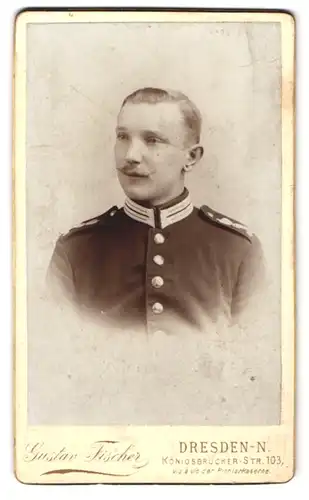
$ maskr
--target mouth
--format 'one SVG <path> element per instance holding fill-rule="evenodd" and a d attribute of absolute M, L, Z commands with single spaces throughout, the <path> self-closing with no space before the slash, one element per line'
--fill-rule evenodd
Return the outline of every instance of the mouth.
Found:
<path fill-rule="evenodd" d="M 128 173 L 122 172 L 126 177 L 135 178 L 144 179 L 142 178 L 147 178 L 150 176 L 148 175 L 135 173 L 131 172 L 133 173 Z"/>

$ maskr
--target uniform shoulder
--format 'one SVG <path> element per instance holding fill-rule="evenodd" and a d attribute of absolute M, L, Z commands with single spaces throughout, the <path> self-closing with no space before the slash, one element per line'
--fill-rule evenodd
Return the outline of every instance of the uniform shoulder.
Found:
<path fill-rule="evenodd" d="M 65 234 L 60 237 L 63 241 L 71 238 L 72 236 L 85 234 L 90 233 L 94 231 L 98 228 L 109 223 L 117 212 L 119 210 L 117 206 L 114 206 L 102 214 L 90 219 L 84 221 L 79 224 L 71 229 Z"/>
<path fill-rule="evenodd" d="M 249 230 L 247 226 L 240 222 L 216 211 L 206 205 L 202 205 L 199 211 L 200 216 L 205 220 L 218 227 L 229 231 L 242 237 L 246 239 L 251 243 L 252 243 L 254 237 L 253 233 Z"/>

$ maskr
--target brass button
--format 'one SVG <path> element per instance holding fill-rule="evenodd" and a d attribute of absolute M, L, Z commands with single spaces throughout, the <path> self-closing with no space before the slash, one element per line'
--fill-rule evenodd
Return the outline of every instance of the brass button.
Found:
<path fill-rule="evenodd" d="M 153 260 L 157 265 L 162 266 L 164 263 L 164 257 L 160 255 L 155 255 L 153 258 Z"/>
<path fill-rule="evenodd" d="M 164 235 L 160 233 L 156 233 L 154 236 L 154 241 L 156 244 L 160 244 L 164 243 L 165 239 Z"/>
<path fill-rule="evenodd" d="M 160 314 L 162 313 L 164 309 L 162 304 L 158 302 L 155 302 L 152 307 L 152 310 L 154 314 Z"/>
<path fill-rule="evenodd" d="M 151 282 L 153 287 L 155 288 L 159 288 L 163 286 L 164 282 L 163 278 L 160 276 L 156 276 L 152 278 Z"/>

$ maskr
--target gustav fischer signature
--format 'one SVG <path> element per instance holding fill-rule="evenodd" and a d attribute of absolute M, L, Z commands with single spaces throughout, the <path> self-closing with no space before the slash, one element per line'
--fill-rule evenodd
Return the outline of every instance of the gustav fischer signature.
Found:
<path fill-rule="evenodd" d="M 148 460 L 144 458 L 133 443 L 123 443 L 119 441 L 100 440 L 92 443 L 84 454 L 73 453 L 64 446 L 59 450 L 51 450 L 42 442 L 31 443 L 26 446 L 24 457 L 24 462 L 45 462 L 52 463 L 59 462 L 64 463 L 73 462 L 77 459 L 81 459 L 85 462 L 89 463 L 104 464 L 108 470 L 98 470 L 67 468 L 59 468 L 46 471 L 41 474 L 42 475 L 80 473 L 96 474 L 112 476 L 130 476 L 136 473 L 141 469 L 148 465 Z"/>

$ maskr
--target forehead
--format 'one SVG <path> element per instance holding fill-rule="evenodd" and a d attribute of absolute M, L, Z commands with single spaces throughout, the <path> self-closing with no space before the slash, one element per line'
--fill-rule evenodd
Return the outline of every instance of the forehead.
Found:
<path fill-rule="evenodd" d="M 162 102 L 160 103 L 127 103 L 121 110 L 118 117 L 118 126 L 126 128 L 133 131 L 152 130 L 160 131 L 163 133 L 172 133 L 176 127 L 178 134 L 181 128 L 183 134 L 185 129 L 183 116 L 178 104 L 175 102 Z"/>

